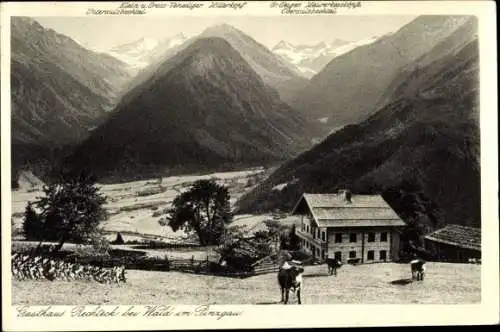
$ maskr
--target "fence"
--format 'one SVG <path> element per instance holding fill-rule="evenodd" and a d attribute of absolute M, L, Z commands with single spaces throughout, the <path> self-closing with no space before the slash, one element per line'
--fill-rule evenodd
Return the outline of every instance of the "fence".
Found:
<path fill-rule="evenodd" d="M 182 259 L 169 260 L 170 271 L 175 271 L 199 274 L 220 276 L 238 278 L 243 278 L 265 274 L 270 273 L 277 273 L 279 268 L 274 264 L 265 264 L 255 267 L 251 270 L 247 271 L 236 271 L 229 268 L 225 268 L 212 261 L 208 260 L 208 256 L 206 260 Z"/>
<path fill-rule="evenodd" d="M 207 255 L 205 259 L 194 259 L 194 255 L 189 259 L 174 259 L 166 257 L 148 257 L 144 255 L 124 255 L 127 251 L 114 250 L 120 256 L 106 255 L 78 255 L 68 252 L 50 253 L 52 252 L 42 252 L 37 255 L 50 258 L 58 258 L 69 263 L 84 265 L 90 265 L 105 268 L 111 268 L 117 266 L 124 266 L 126 270 L 168 271 L 174 271 L 197 274 L 210 275 L 238 278 L 245 278 L 270 273 L 275 273 L 279 270 L 274 262 L 261 262 L 253 267 L 248 271 L 239 271 L 226 267 L 221 266 L 211 257 Z M 20 250 L 27 254 L 33 254 L 32 250 Z"/>

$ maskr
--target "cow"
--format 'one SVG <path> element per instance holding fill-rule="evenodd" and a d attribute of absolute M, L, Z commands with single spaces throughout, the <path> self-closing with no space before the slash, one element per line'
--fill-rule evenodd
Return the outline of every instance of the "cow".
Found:
<path fill-rule="evenodd" d="M 297 294 L 298 304 L 301 304 L 301 299 L 300 295 L 301 293 L 302 279 L 302 275 L 304 272 L 303 266 L 294 265 L 290 265 L 287 261 L 280 268 L 278 274 L 278 280 L 281 290 L 281 303 L 287 304 L 289 299 L 289 293 L 292 289 L 292 291 Z"/>
<path fill-rule="evenodd" d="M 342 262 L 339 259 L 335 258 L 326 258 L 326 260 L 325 261 L 328 266 L 328 271 L 330 275 L 335 274 L 333 275 L 337 276 L 337 269 L 338 269 L 342 266 Z"/>
<path fill-rule="evenodd" d="M 410 262 L 411 267 L 412 279 L 412 280 L 416 279 L 418 281 L 422 281 L 424 280 L 425 268 L 425 261 L 424 261 L 420 259 L 415 259 Z"/>

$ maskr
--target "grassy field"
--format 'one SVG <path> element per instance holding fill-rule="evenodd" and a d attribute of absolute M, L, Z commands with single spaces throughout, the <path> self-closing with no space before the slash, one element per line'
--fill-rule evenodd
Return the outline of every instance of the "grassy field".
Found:
<path fill-rule="evenodd" d="M 122 304 L 278 304 L 280 300 L 280 292 L 275 274 L 262 275 L 245 279 L 234 279 L 222 277 L 195 275 L 177 272 L 152 272 L 131 270 L 127 272 L 128 283 L 120 285 L 104 285 L 93 282 L 37 281 L 12 281 L 13 304 L 42 305 Z M 346 265 L 341 268 L 337 277 L 327 275 L 326 265 L 306 267 L 302 299 L 302 304 L 335 304 L 339 303 L 356 304 L 471 304 L 480 302 L 480 265 L 466 264 L 428 263 L 426 280 L 419 282 L 409 282 L 410 273 L 408 264 L 382 263 L 354 266 Z M 290 303 L 295 304 L 297 299 L 292 293 Z"/>
<path fill-rule="evenodd" d="M 129 270 L 127 274 L 128 282 L 122 285 L 104 285 L 93 282 L 37 281 L 13 281 L 12 288 L 13 304 L 45 305 L 110 304 L 200 304 L 279 304 L 280 294 L 275 273 L 243 279 L 196 275 L 178 272 L 156 272 Z M 328 276 L 326 266 L 307 266 L 304 277 L 303 304 L 330 304 L 341 303 L 364 304 L 410 304 L 414 303 L 445 304 L 475 303 L 480 301 L 480 265 L 429 263 L 427 277 L 423 282 L 406 282 L 410 275 L 408 264 L 385 263 L 355 266 L 343 266 L 336 277 Z M 103 225 L 111 241 L 116 237 L 116 232 L 122 232 L 125 241 L 136 240 L 154 240 L 166 243 L 186 242 L 186 235 L 181 231 L 175 233 L 168 227 L 161 226 L 158 222 L 161 216 L 160 211 L 169 205 L 178 193 L 188 188 L 194 181 L 204 178 L 216 178 L 218 182 L 228 186 L 233 202 L 251 188 L 257 177 L 263 177 L 263 170 L 210 174 L 202 176 L 183 176 L 162 178 L 118 184 L 101 185 L 101 191 L 109 198 L 106 207 L 111 216 Z M 147 249 L 140 245 L 129 244 L 113 248 L 145 251 L 148 256 L 203 259 L 213 253 L 213 248 L 183 248 Z M 27 202 L 41 195 L 41 189 L 29 187 L 12 192 L 12 212 L 14 221 L 19 225 Z M 265 227 L 261 221 L 273 217 L 269 215 L 236 215 L 231 226 L 252 233 Z M 297 222 L 296 218 L 288 217 L 279 221 L 289 225 Z M 66 243 L 63 249 L 73 250 L 74 245 Z M 293 295 L 290 303 L 295 303 L 296 299 Z"/>

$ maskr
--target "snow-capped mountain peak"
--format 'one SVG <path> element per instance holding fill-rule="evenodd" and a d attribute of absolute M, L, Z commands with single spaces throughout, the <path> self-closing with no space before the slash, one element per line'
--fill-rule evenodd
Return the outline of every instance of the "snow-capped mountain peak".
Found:
<path fill-rule="evenodd" d="M 146 37 L 142 37 L 134 41 L 116 46 L 110 49 L 111 52 L 131 55 L 140 53 L 150 51 L 159 45 L 159 41 L 155 39 Z"/>
<path fill-rule="evenodd" d="M 332 59 L 345 53 L 359 46 L 374 42 L 379 37 L 371 37 L 358 41 L 348 41 L 340 39 L 335 39 L 329 43 L 324 41 L 311 45 L 294 45 L 288 42 L 282 40 L 271 50 L 277 54 L 290 63 L 297 67 L 302 75 L 310 78 L 325 67 Z"/>
<path fill-rule="evenodd" d="M 134 41 L 115 46 L 105 52 L 121 60 L 129 65 L 133 69 L 137 70 L 145 67 L 152 63 L 156 59 L 161 56 L 167 51 L 172 48 L 183 44 L 190 37 L 185 34 L 181 33 L 164 39 L 160 39 L 148 37 L 142 37 Z"/>
<path fill-rule="evenodd" d="M 180 33 L 176 35 L 166 40 L 166 41 L 170 47 L 173 47 L 179 45 L 183 43 L 190 37 L 183 33 Z"/>
<path fill-rule="evenodd" d="M 293 50 L 295 48 L 292 44 L 282 40 L 271 50 L 274 51 L 277 49 L 288 49 Z"/>

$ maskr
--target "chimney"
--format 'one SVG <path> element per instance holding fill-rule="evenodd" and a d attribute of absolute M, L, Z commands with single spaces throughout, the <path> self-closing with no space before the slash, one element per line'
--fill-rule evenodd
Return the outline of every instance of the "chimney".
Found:
<path fill-rule="evenodd" d="M 352 195 L 351 191 L 347 189 L 341 189 L 343 190 L 339 190 L 339 194 L 342 195 L 345 201 L 350 204 L 352 201 L 351 199 Z"/>

